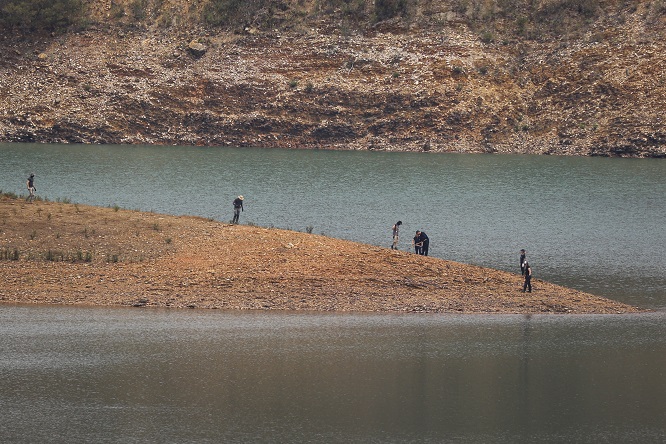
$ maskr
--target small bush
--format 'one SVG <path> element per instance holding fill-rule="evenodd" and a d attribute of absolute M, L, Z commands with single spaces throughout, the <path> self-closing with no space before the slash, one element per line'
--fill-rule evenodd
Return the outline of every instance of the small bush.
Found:
<path fill-rule="evenodd" d="M 48 250 L 44 258 L 48 261 L 60 261 L 64 260 L 64 254 L 62 251 L 58 251 Z"/>
<path fill-rule="evenodd" d="M 480 37 L 481 41 L 485 44 L 489 44 L 494 42 L 495 40 L 495 38 L 493 34 L 489 31 L 486 31 L 482 33 Z"/>
<path fill-rule="evenodd" d="M 261 18 L 267 25 L 271 23 L 273 14 L 270 0 L 211 0 L 203 10 L 203 19 L 207 24 L 215 26 L 227 26 L 239 23 L 243 24 L 248 23 L 258 23 L 260 10 L 265 13 Z"/>
<path fill-rule="evenodd" d="M 0 251 L 0 259 L 7 260 L 11 260 L 15 261 L 19 260 L 20 254 L 18 249 L 14 248 L 13 250 L 7 249 Z"/>
<path fill-rule="evenodd" d="M 54 30 L 66 27 L 77 22 L 83 15 L 84 9 L 82 0 L 0 0 L 0 26 L 12 28 L 35 29 L 45 29 Z"/>
<path fill-rule="evenodd" d="M 80 249 L 76 254 L 76 260 L 82 262 L 91 262 L 92 260 L 92 253 L 90 252 L 85 252 L 85 255 Z"/>
<path fill-rule="evenodd" d="M 375 20 L 378 22 L 397 17 L 406 17 L 408 10 L 408 0 L 375 0 Z"/>
<path fill-rule="evenodd" d="M 464 67 L 457 65 L 455 66 L 453 66 L 451 70 L 453 75 L 457 75 L 456 76 L 465 74 L 465 70 Z"/>

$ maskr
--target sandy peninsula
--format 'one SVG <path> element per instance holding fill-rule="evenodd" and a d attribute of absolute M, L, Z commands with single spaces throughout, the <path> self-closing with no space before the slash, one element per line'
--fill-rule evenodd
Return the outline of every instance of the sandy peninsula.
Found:
<path fill-rule="evenodd" d="M 17 303 L 186 308 L 382 312 L 482 313 L 627 313 L 642 311 L 635 307 L 539 280 L 533 280 L 534 292 L 521 293 L 522 278 L 516 274 L 296 231 L 231 224 L 193 216 L 176 216 L 66 203 L 38 201 L 28 204 L 21 198 L 5 195 L 0 198 L 0 303 Z"/>

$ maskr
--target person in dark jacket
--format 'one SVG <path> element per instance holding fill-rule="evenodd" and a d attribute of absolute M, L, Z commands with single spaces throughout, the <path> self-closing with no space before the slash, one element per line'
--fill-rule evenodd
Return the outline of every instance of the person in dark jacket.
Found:
<path fill-rule="evenodd" d="M 232 221 L 232 223 L 237 224 L 239 221 L 240 212 L 244 211 L 243 210 L 243 205 L 244 197 L 240 194 L 233 202 L 234 213 Z"/>
<path fill-rule="evenodd" d="M 520 252 L 520 263 L 521 275 L 523 275 L 524 277 L 525 272 L 525 268 L 524 266 L 526 262 L 526 251 L 523 249 L 521 249 Z"/>
<path fill-rule="evenodd" d="M 429 243 L 429 239 L 425 232 L 421 231 L 416 231 L 413 241 L 416 255 L 417 254 L 423 255 L 427 256 L 428 254 Z"/>
<path fill-rule="evenodd" d="M 522 292 L 525 292 L 527 289 L 527 292 L 532 292 L 531 279 L 532 275 L 532 271 L 530 266 L 528 262 L 526 260 L 524 263 L 524 283 Z"/>
<path fill-rule="evenodd" d="M 421 252 L 422 255 L 428 256 L 429 244 L 429 239 L 425 232 L 421 231 L 420 234 L 420 240 L 422 245 Z"/>

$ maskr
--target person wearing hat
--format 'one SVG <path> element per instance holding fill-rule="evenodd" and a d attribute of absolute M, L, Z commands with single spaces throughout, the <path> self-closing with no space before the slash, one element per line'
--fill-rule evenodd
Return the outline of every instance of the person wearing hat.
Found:
<path fill-rule="evenodd" d="M 232 222 L 233 223 L 237 224 L 239 221 L 239 216 L 241 211 L 243 211 L 243 205 L 244 197 L 240 194 L 233 202 L 234 213 L 233 217 Z"/>
<path fill-rule="evenodd" d="M 28 197 L 26 198 L 26 202 L 32 202 L 35 198 L 36 187 L 34 185 L 34 178 L 35 174 L 33 173 L 32 172 L 27 180 L 27 186 L 29 193 Z"/>
<path fill-rule="evenodd" d="M 521 249 L 520 252 L 520 263 L 521 275 L 525 276 L 525 271 L 526 255 L 526 251 L 523 249 Z"/>

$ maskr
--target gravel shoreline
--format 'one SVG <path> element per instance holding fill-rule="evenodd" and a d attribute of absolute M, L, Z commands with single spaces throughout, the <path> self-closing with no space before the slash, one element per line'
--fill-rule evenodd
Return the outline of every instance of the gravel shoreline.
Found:
<path fill-rule="evenodd" d="M 38 201 L 26 204 L 21 198 L 2 196 L 0 202 L 0 303 L 72 304 L 115 306 L 232 309 L 341 311 L 348 312 L 524 313 L 589 313 L 604 314 L 641 312 L 639 308 L 535 279 L 533 293 L 521 293 L 522 277 L 516 274 L 301 232 L 230 224 L 194 216 L 176 216 L 65 203 Z"/>

